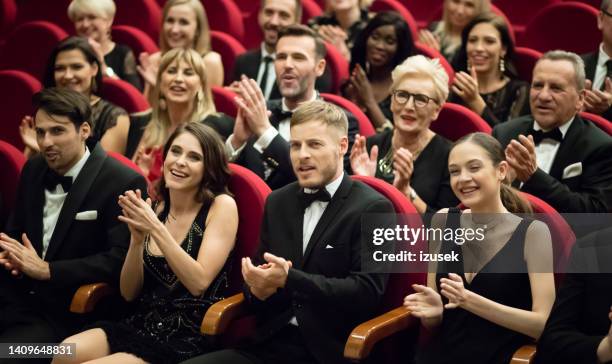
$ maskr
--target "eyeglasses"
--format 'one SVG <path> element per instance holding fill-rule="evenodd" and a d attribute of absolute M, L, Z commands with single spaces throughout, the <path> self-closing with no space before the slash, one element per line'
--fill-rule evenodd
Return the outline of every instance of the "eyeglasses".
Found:
<path fill-rule="evenodd" d="M 612 17 L 612 13 L 608 12 L 607 10 L 601 9 L 600 10 L 601 12 L 608 17 Z"/>
<path fill-rule="evenodd" d="M 404 105 L 409 102 L 410 98 L 413 98 L 414 103 L 415 107 L 420 108 L 424 107 L 431 101 L 438 103 L 435 99 L 423 94 L 415 94 L 402 90 L 394 90 L 393 93 L 393 97 L 396 103 L 400 105 Z"/>

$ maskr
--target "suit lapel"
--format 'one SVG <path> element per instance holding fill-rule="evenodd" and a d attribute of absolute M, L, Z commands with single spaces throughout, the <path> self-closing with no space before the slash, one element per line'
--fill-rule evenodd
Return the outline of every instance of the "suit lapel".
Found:
<path fill-rule="evenodd" d="M 52 260 L 59 247 L 63 242 L 79 208 L 82 204 L 99 172 L 107 156 L 100 145 L 96 144 L 91 153 L 87 161 L 78 175 L 66 197 L 53 234 L 51 238 L 45 259 L 49 261 Z"/>
<path fill-rule="evenodd" d="M 351 190 L 352 182 L 350 178 L 345 174 L 341 183 L 338 189 L 329 203 L 315 228 L 307 245 L 303 260 L 303 265 L 306 265 L 309 257 L 313 249 L 320 241 L 319 241 L 324 233 L 330 225 L 339 211 L 341 211 Z"/>
<path fill-rule="evenodd" d="M 587 79 L 594 80 L 596 69 L 598 59 L 599 51 L 586 55 L 583 59 L 585 64 L 585 74 Z"/>
<path fill-rule="evenodd" d="M 42 253 L 43 212 L 45 201 L 45 189 L 43 179 L 49 168 L 45 162 L 44 167 L 38 169 L 38 174 L 32 177 L 32 194 L 27 200 L 27 209 L 28 213 L 34 215 L 27 219 L 26 218 L 27 223 L 25 231 L 29 234 L 28 237 L 40 257 Z M 13 237 L 17 239 L 21 239 L 21 237 Z"/>
<path fill-rule="evenodd" d="M 301 208 L 302 204 L 298 197 L 298 193 L 300 190 L 299 184 L 295 183 L 298 189 L 292 192 L 295 197 L 295 202 L 289 207 L 288 216 L 293 216 L 295 217 L 290 219 L 292 225 L 290 230 L 292 234 L 291 238 L 293 242 L 291 245 L 291 254 L 294 259 L 293 264 L 296 268 L 301 269 L 303 265 L 304 250 L 303 249 L 303 234 L 304 212 Z"/>
<path fill-rule="evenodd" d="M 583 125 L 582 119 L 577 115 L 576 115 L 562 142 L 560 144 L 549 173 L 553 177 L 561 182 L 563 170 L 568 164 L 568 162 L 576 158 L 576 146 L 577 146 L 582 133 Z"/>

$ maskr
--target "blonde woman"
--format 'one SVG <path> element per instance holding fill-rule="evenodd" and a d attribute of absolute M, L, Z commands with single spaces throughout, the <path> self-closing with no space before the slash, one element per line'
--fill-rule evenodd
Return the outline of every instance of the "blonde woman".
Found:
<path fill-rule="evenodd" d="M 152 89 L 156 84 L 156 79 L 162 55 L 174 48 L 188 48 L 196 50 L 204 59 L 209 85 L 222 86 L 224 70 L 220 55 L 211 50 L 210 31 L 205 10 L 200 0 L 168 0 L 163 8 L 161 30 L 159 43 L 161 51 L 154 54 L 143 53 L 139 55 L 140 64 L 138 70 L 145 81 L 144 95 L 149 96 Z"/>
<path fill-rule="evenodd" d="M 210 126 L 219 133 L 224 141 L 230 135 L 233 129 L 233 119 L 216 111 L 208 81 L 204 61 L 197 51 L 190 49 L 183 49 L 177 48 L 166 52 L 161 58 L 159 71 L 155 81 L 156 86 L 151 95 L 153 111 L 152 118 L 145 130 L 133 160 L 148 174 L 150 181 L 156 180 L 159 176 L 161 165 L 161 146 L 165 143 L 168 136 L 181 124 L 191 122 L 200 122 Z"/>
<path fill-rule="evenodd" d="M 444 0 L 442 17 L 441 21 L 432 23 L 427 29 L 421 30 L 419 35 L 420 41 L 426 45 L 439 51 L 450 62 L 452 62 L 455 54 L 461 45 L 461 35 L 464 28 L 469 22 L 477 16 L 490 10 L 490 0 Z"/>
<path fill-rule="evenodd" d="M 142 84 L 136 69 L 136 63 L 134 55 L 132 51 L 128 46 L 113 42 L 111 38 L 111 29 L 116 11 L 116 6 L 113 0 L 73 0 L 68 7 L 68 16 L 74 24 L 77 35 L 88 39 L 92 47 L 96 52 L 100 61 L 103 74 L 108 77 L 117 78 L 127 81 L 139 89 L 142 89 Z"/>

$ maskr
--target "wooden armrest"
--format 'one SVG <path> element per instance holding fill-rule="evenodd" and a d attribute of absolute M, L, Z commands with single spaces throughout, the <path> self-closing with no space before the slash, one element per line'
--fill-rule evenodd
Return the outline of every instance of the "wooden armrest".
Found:
<path fill-rule="evenodd" d="M 70 312 L 77 313 L 88 313 L 93 311 L 97 303 L 101 299 L 114 293 L 115 289 L 106 283 L 96 283 L 92 284 L 84 285 L 77 290 L 73 297 L 70 307 Z"/>
<path fill-rule="evenodd" d="M 535 357 L 536 349 L 535 345 L 524 345 L 515 352 L 511 360 L 510 364 L 529 364 L 534 362 Z"/>
<path fill-rule="evenodd" d="M 233 296 L 231 296 L 212 305 L 206 312 L 202 322 L 200 332 L 206 335 L 219 335 L 225 332 L 232 321 L 245 313 L 247 305 L 243 294 L 240 293 Z"/>
<path fill-rule="evenodd" d="M 410 310 L 404 307 L 398 307 L 381 315 L 359 325 L 352 331 L 346 343 L 344 351 L 344 357 L 354 361 L 360 361 L 366 358 L 370 353 L 375 344 L 381 340 L 395 333 L 405 329 L 419 321 L 410 315 Z"/>

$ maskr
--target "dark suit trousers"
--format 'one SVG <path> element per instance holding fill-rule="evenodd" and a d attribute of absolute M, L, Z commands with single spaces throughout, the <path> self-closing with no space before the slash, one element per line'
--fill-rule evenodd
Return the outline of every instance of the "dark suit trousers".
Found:
<path fill-rule="evenodd" d="M 266 340 L 240 349 L 230 350 L 222 350 L 194 358 L 184 362 L 184 364 L 259 364 L 292 363 L 299 364 L 316 363 L 316 359 L 312 356 L 304 344 L 304 340 L 298 328 L 294 325 L 288 324 L 288 325 Z"/>

